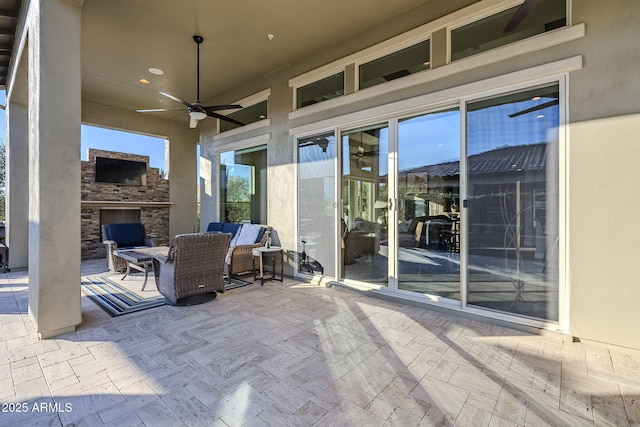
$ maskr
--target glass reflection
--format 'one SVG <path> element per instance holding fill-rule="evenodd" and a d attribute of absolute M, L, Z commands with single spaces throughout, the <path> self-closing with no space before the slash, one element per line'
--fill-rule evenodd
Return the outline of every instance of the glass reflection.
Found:
<path fill-rule="evenodd" d="M 451 31 L 451 60 L 454 61 L 493 49 L 563 27 L 567 25 L 566 0 L 539 0 L 537 1 L 526 1 L 519 5 L 504 11 L 455 29 Z"/>
<path fill-rule="evenodd" d="M 226 222 L 264 224 L 268 223 L 266 214 L 267 186 L 267 149 L 266 145 L 220 153 L 220 218 Z"/>
<path fill-rule="evenodd" d="M 467 104 L 468 190 L 468 240 L 469 244 L 468 287 L 468 304 L 525 316 L 558 321 L 558 159 L 559 87 L 555 85 Z"/>
<path fill-rule="evenodd" d="M 399 223 L 398 273 L 399 289 L 407 290 L 459 300 L 460 296 L 460 218 L 459 214 L 460 162 L 460 116 L 458 109 L 431 113 L 399 121 L 398 130 L 398 197 L 401 202 L 398 207 Z"/>
<path fill-rule="evenodd" d="M 307 274 L 324 274 L 335 277 L 334 257 L 335 251 L 335 212 L 334 208 L 335 196 L 335 166 L 336 146 L 334 134 L 328 133 L 298 140 L 298 253 L 298 271 Z"/>
<path fill-rule="evenodd" d="M 342 132 L 342 159 L 341 206 L 342 262 L 341 277 L 384 286 L 388 283 L 387 203 L 389 195 L 387 185 L 388 163 L 388 128 L 383 124 Z"/>

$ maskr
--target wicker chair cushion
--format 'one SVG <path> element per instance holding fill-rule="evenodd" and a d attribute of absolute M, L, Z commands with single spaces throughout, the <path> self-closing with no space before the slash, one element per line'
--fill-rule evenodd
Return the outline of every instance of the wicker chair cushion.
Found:
<path fill-rule="evenodd" d="M 115 241 L 119 248 L 135 246 L 145 246 L 144 236 L 145 236 L 143 224 L 141 223 L 115 223 L 108 225 L 108 233 L 109 239 Z"/>

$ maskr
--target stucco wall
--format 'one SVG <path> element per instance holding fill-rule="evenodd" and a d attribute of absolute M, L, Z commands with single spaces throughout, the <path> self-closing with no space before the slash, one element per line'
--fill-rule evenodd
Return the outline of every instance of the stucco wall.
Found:
<path fill-rule="evenodd" d="M 292 120 L 287 115 L 292 109 L 293 90 L 287 85 L 289 79 L 406 31 L 475 2 L 469 1 L 432 2 L 391 19 L 388 23 L 377 27 L 243 87 L 233 90 L 215 102 L 232 102 L 268 88 L 272 90 L 269 102 L 270 127 L 214 141 L 215 131 L 211 126 L 201 128 L 201 156 L 213 167 L 216 153 L 237 142 L 269 132 L 269 223 L 276 228 L 286 249 L 295 249 L 295 191 L 294 142 L 288 131 L 292 128 L 357 111 L 438 91 L 577 56 L 582 56 L 583 69 L 568 74 L 569 97 L 566 160 L 568 199 L 566 225 L 567 270 L 562 280 L 567 279 L 568 332 L 581 338 L 640 348 L 640 320 L 633 302 L 640 300 L 640 286 L 635 285 L 636 242 L 640 240 L 640 228 L 632 219 L 634 208 L 640 205 L 637 173 L 634 166 L 640 147 L 636 140 L 640 117 L 640 86 L 637 82 L 637 68 L 640 63 L 640 50 L 633 48 L 640 16 L 640 3 L 630 0 L 603 2 L 596 0 L 573 1 L 573 24 L 585 23 L 586 36 L 560 45 L 448 76 L 444 78 Z M 203 172 L 201 182 L 208 184 L 209 193 L 204 195 L 201 217 L 203 224 L 218 217 L 215 211 L 215 173 Z"/>
<path fill-rule="evenodd" d="M 571 124 L 569 128 L 569 242 L 570 318 L 572 335 L 640 349 L 640 316 L 638 312 L 640 289 L 638 282 L 638 243 L 640 239 L 640 224 L 634 220 L 636 208 L 640 208 L 640 184 L 638 164 L 640 157 L 640 81 L 638 77 L 640 54 L 636 41 L 640 19 L 640 2 L 622 0 L 603 2 L 592 0 L 574 2 L 575 20 L 587 23 L 587 36 L 575 44 L 586 60 L 584 69 L 572 74 L 569 100 Z"/>

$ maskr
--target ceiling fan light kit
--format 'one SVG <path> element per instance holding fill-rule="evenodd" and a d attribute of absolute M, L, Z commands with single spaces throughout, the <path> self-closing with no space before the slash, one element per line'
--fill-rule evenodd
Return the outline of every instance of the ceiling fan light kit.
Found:
<path fill-rule="evenodd" d="M 200 111 L 189 111 L 189 113 L 190 117 L 196 120 L 202 120 L 206 118 L 207 116 L 208 115 L 204 112 Z"/>
<path fill-rule="evenodd" d="M 240 109 L 242 106 L 236 104 L 226 105 L 220 105 L 204 106 L 200 101 L 200 45 L 204 40 L 202 36 L 194 34 L 193 39 L 197 47 L 197 97 L 195 103 L 189 103 L 179 98 L 164 92 L 158 92 L 162 95 L 184 105 L 187 109 L 190 119 L 190 128 L 195 128 L 198 122 L 208 117 L 213 117 L 233 123 L 239 126 L 244 126 L 245 124 L 239 121 L 215 112 L 222 110 Z M 151 112 L 161 112 L 183 110 L 182 108 L 167 108 L 165 109 L 149 109 L 138 110 L 136 111 L 146 113 Z"/>

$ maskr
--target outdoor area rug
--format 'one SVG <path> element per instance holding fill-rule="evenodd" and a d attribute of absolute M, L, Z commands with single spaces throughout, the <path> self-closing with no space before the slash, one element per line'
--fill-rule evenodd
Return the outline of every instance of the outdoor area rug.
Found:
<path fill-rule="evenodd" d="M 164 305 L 168 303 L 164 297 L 158 291 L 151 273 L 144 291 L 140 291 L 144 279 L 142 274 L 130 274 L 122 281 L 122 273 L 114 275 L 106 276 L 105 275 L 85 276 L 81 278 L 81 287 L 84 294 L 113 317 Z M 225 283 L 225 291 L 253 284 L 238 278 L 232 277 L 230 283 Z M 177 305 L 184 305 L 179 300 Z M 198 300 L 191 303 L 198 303 Z"/>
<path fill-rule="evenodd" d="M 252 282 L 248 282 L 236 277 L 231 277 L 230 280 L 231 283 L 228 283 L 227 278 L 225 278 L 225 291 L 226 291 L 240 287 L 246 286 L 254 283 Z"/>
<path fill-rule="evenodd" d="M 81 278 L 81 287 L 84 294 L 109 314 L 114 317 L 168 304 L 166 300 L 156 289 L 153 277 L 149 277 L 146 288 L 144 292 L 140 291 L 143 281 L 143 276 L 132 275 L 128 276 L 125 280 L 121 280 L 122 274 L 108 276 L 86 276 Z"/>

